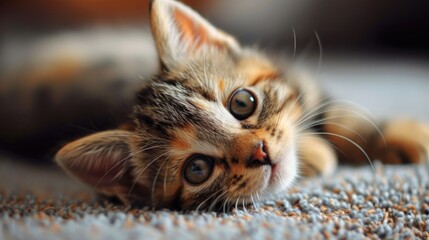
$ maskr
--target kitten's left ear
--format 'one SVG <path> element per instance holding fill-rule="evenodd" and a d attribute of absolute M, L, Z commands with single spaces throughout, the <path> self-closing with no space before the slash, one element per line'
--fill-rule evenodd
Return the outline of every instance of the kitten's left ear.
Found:
<path fill-rule="evenodd" d="M 132 132 L 121 130 L 114 130 L 110 131 L 106 131 L 90 135 L 74 141 L 66 145 L 56 154 L 55 159 L 58 164 L 67 172 L 74 177 L 95 188 L 97 191 L 110 196 L 116 196 L 125 202 L 126 197 L 130 189 L 132 178 L 129 167 L 129 162 L 131 158 L 131 152 L 129 142 L 134 136 Z"/>
<path fill-rule="evenodd" d="M 229 51 L 236 52 L 240 49 L 238 42 L 232 37 L 216 28 L 189 7 L 179 2 L 171 0 L 152 0 L 150 8 L 151 26 L 160 59 L 163 64 L 168 67 L 174 65 L 192 57 L 200 53 L 200 50 L 205 47 L 215 47 L 221 49 L 228 49 Z"/>

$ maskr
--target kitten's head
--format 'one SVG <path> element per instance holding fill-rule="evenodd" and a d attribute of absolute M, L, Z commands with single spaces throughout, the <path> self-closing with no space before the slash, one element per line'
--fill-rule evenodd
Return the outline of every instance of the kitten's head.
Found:
<path fill-rule="evenodd" d="M 230 36 L 214 27 L 192 10 L 179 2 L 168 0 L 153 0 L 151 7 L 151 25 L 161 64 L 162 70 L 138 92 L 132 118 L 134 126 L 132 131 L 118 130 L 98 133 L 70 143 L 60 150 L 56 157 L 57 162 L 72 175 L 97 188 L 100 192 L 117 196 L 126 201 L 138 202 L 149 206 L 187 209 L 228 207 L 232 205 L 248 203 L 285 189 L 297 175 L 296 123 L 302 114 L 296 91 L 290 84 L 282 72 L 266 57 L 255 50 L 243 48 Z"/>

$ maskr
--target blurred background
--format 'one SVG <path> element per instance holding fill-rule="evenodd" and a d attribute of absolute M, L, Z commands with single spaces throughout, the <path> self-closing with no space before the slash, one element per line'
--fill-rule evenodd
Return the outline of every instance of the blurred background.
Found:
<path fill-rule="evenodd" d="M 50 163 L 52 156 L 61 145 L 72 139 L 98 131 L 115 127 L 126 120 L 133 101 L 133 93 L 141 82 L 157 70 L 156 54 L 148 25 L 148 0 L 40 0 L 36 1 L 18 0 L 3 0 L 0 4 L 0 151 L 4 154 L 33 160 L 38 163 Z M 184 2 L 198 11 L 216 26 L 237 37 L 240 41 L 292 59 L 315 76 L 333 96 L 353 101 L 366 107 L 379 118 L 408 116 L 429 122 L 429 1 L 385 0 L 324 0 L 188 0 Z"/>

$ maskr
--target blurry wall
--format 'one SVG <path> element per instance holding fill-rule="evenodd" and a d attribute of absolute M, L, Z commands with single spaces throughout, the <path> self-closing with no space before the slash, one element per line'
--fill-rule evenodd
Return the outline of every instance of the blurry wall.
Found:
<path fill-rule="evenodd" d="M 293 42 L 292 27 L 294 27 L 300 42 L 305 43 L 314 39 L 313 31 L 317 31 L 322 39 L 324 48 L 341 51 L 392 52 L 426 57 L 429 53 L 429 2 L 422 0 L 413 1 L 401 0 L 350 0 L 346 1 L 338 0 L 263 0 L 185 0 L 184 2 L 201 12 L 218 25 L 248 42 L 257 42 L 274 47 L 289 47 Z M 0 11 L 2 34 L 19 31 L 42 32 L 68 29 L 97 24 L 111 25 L 147 22 L 148 0 L 40 0 L 36 1 L 20 0 L 2 0 Z"/>
<path fill-rule="evenodd" d="M 35 29 L 46 29 L 72 27 L 77 27 L 92 24 L 111 24 L 147 21 L 149 0 L 125 0 L 121 1 L 113 0 L 40 0 L 36 1 L 20 0 L 4 0 L 1 4 L 1 16 L 4 27 L 19 27 L 28 30 Z M 205 1 L 191 0 L 187 0 L 183 2 L 198 8 L 206 4 Z"/>
<path fill-rule="evenodd" d="M 227 26 L 232 30 L 251 40 L 261 40 L 261 35 L 264 42 L 279 47 L 290 45 L 292 41 L 292 26 L 296 29 L 300 41 L 305 42 L 314 39 L 313 31 L 317 31 L 321 37 L 324 47 L 330 50 L 347 51 L 385 51 L 400 52 L 405 54 L 424 55 L 429 54 L 429 1 L 388 0 L 350 0 L 346 1 L 338 0 L 326 0 L 322 1 L 308 0 L 268 0 L 264 1 L 252 0 L 220 0 L 213 11 L 213 16 L 222 13 L 219 21 Z"/>

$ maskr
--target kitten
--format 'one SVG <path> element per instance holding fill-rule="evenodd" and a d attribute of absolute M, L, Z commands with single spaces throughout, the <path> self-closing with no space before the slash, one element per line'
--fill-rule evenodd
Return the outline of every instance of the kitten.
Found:
<path fill-rule="evenodd" d="M 117 197 L 124 202 L 145 205 L 155 208 L 220 210 L 269 198 L 274 194 L 285 191 L 299 175 L 331 174 L 335 169 L 338 159 L 358 164 L 375 158 L 387 163 L 423 163 L 429 156 L 429 127 L 420 123 L 407 120 L 392 121 L 376 126 L 362 113 L 333 101 L 327 101 L 317 86 L 304 77 L 291 71 L 257 50 L 241 46 L 234 38 L 216 28 L 188 7 L 179 2 L 168 0 L 153 0 L 150 7 L 151 25 L 162 70 L 141 88 L 131 115 L 132 123 L 127 131 L 122 129 L 100 132 L 67 144 L 56 155 L 56 162 L 72 176 L 92 186 L 101 194 Z"/>

